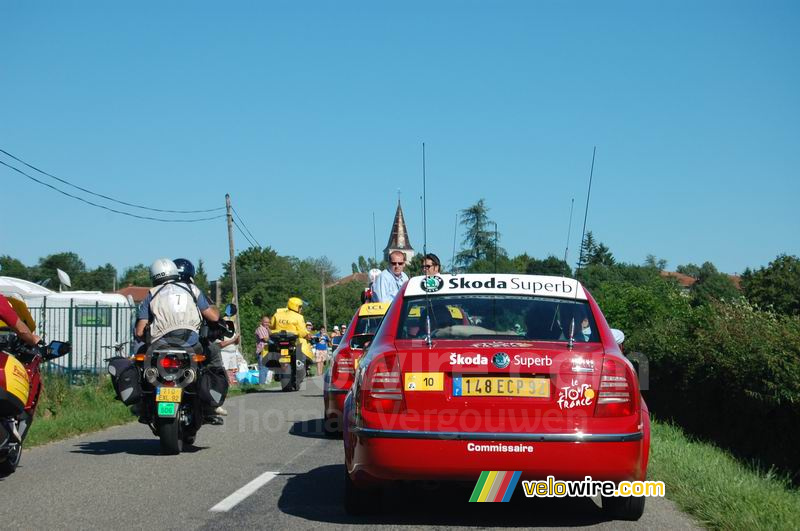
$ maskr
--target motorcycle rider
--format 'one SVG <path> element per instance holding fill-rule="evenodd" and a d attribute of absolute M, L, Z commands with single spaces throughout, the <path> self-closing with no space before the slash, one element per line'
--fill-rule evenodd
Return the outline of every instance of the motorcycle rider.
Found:
<path fill-rule="evenodd" d="M 310 334 L 306 327 L 306 322 L 302 314 L 303 300 L 297 297 L 291 297 L 287 302 L 287 307 L 277 309 L 270 322 L 270 330 L 274 334 L 284 330 L 289 333 L 297 335 L 302 352 L 312 363 L 313 359 L 310 346 L 307 340 Z"/>
<path fill-rule="evenodd" d="M 138 338 L 144 338 L 146 326 L 150 325 L 149 344 L 166 337 L 180 341 L 185 345 L 194 345 L 201 341 L 199 333 L 203 318 L 210 323 L 216 323 L 221 318 L 218 310 L 210 304 L 200 289 L 190 281 L 195 269 L 187 259 L 182 262 L 184 275 L 183 279 L 175 262 L 166 258 L 159 258 L 151 264 L 150 273 L 153 286 L 141 304 L 138 313 L 135 334 Z M 208 366 L 224 370 L 219 346 L 212 343 L 204 346 L 206 353 Z M 221 407 L 216 409 L 209 407 L 205 414 L 209 416 L 227 414 Z"/>
<path fill-rule="evenodd" d="M 19 338 L 28 345 L 35 346 L 40 343 L 41 339 L 31 330 L 33 321 L 29 311 L 25 305 L 21 305 L 20 311 L 17 311 L 14 306 L 4 295 L 0 294 L 0 321 L 14 330 Z M 18 314 L 23 313 L 23 315 Z"/>

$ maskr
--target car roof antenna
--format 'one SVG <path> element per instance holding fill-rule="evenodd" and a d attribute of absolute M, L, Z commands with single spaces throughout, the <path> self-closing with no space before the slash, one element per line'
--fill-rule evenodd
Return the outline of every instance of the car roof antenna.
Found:
<path fill-rule="evenodd" d="M 575 320 L 574 315 L 571 320 L 569 329 L 568 348 L 571 352 L 572 348 L 573 350 L 574 342 Z"/>

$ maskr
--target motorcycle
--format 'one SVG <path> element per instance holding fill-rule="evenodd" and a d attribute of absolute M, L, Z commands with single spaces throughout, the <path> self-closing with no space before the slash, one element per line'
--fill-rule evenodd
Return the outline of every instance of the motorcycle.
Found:
<path fill-rule="evenodd" d="M 21 459 L 23 443 L 34 418 L 35 411 L 43 385 L 41 380 L 40 367 L 42 363 L 69 354 L 71 346 L 68 342 L 53 341 L 47 346 L 41 345 L 34 347 L 25 344 L 15 335 L 10 333 L 0 336 L 0 475 L 5 476 L 14 473 Z"/>
<path fill-rule="evenodd" d="M 222 425 L 223 419 L 210 411 L 223 404 L 228 385 L 227 376 L 223 368 L 212 367 L 207 364 L 207 349 L 215 340 L 234 336 L 235 329 L 232 321 L 221 320 L 216 323 L 206 323 L 201 329 L 199 342 L 188 345 L 176 335 L 168 335 L 152 343 L 146 351 L 137 353 L 132 361 L 126 357 L 108 358 L 108 370 L 114 379 L 115 389 L 120 400 L 127 405 L 133 405 L 141 423 L 148 425 L 159 439 L 162 454 L 173 455 L 181 453 L 185 445 L 194 445 L 197 433 L 203 424 Z M 236 305 L 228 304 L 225 309 L 225 316 L 230 317 L 236 314 Z"/>
<path fill-rule="evenodd" d="M 283 330 L 282 331 L 271 334 L 268 341 L 268 352 L 265 366 L 273 371 L 275 375 L 275 380 L 280 382 L 282 392 L 298 391 L 306 375 L 307 362 L 306 355 L 301 353 L 299 360 L 297 355 L 298 335 Z"/>

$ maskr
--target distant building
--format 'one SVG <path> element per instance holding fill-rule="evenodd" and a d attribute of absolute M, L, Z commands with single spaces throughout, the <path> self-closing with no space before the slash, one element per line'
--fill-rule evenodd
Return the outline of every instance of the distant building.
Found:
<path fill-rule="evenodd" d="M 398 204 L 388 243 L 384 251 L 384 258 L 388 263 L 390 253 L 394 251 L 400 251 L 404 253 L 406 258 L 406 262 L 410 262 L 416 253 L 410 243 L 402 209 L 399 198 Z"/>

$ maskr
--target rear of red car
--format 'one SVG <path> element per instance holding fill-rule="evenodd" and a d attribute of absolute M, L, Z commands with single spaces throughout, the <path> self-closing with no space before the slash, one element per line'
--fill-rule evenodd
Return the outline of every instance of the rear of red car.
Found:
<path fill-rule="evenodd" d="M 388 307 L 388 304 L 372 303 L 366 303 L 361 306 L 352 319 L 338 347 L 333 354 L 333 359 L 329 373 L 326 377 L 324 387 L 324 408 L 325 428 L 327 435 L 333 435 L 341 430 L 341 420 L 345 398 L 353 384 L 357 365 L 365 350 L 351 343 L 354 337 L 366 335 L 374 335 Z"/>
<path fill-rule="evenodd" d="M 523 479 L 543 479 L 552 474 L 558 479 L 637 480 L 645 478 L 649 445 L 649 420 L 631 364 L 622 355 L 595 301 L 575 280 L 505 275 L 466 275 L 462 277 L 443 276 L 438 291 L 425 291 L 425 279 L 411 279 L 388 313 L 380 331 L 357 373 L 351 399 L 345 407 L 345 449 L 348 480 L 356 486 L 401 479 L 475 481 L 483 470 L 521 470 Z M 452 320 L 436 307 L 448 309 L 452 318 L 454 306 L 466 318 Z"/>

